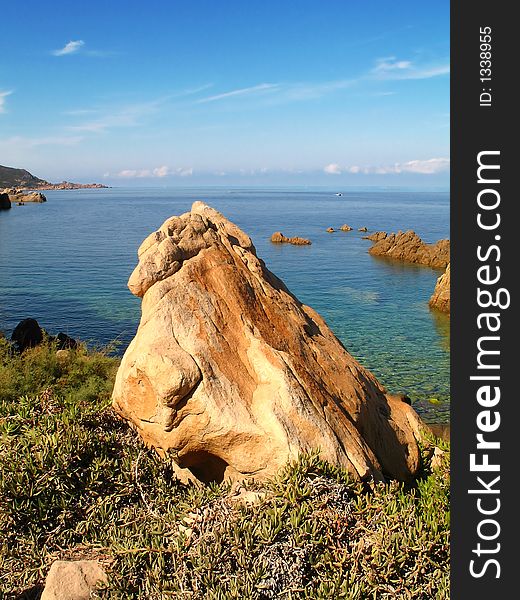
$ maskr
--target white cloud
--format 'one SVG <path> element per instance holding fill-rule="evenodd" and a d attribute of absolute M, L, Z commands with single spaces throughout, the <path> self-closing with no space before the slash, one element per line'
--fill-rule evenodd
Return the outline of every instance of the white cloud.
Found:
<path fill-rule="evenodd" d="M 400 166 L 402 172 L 408 172 L 426 174 L 433 174 L 448 170 L 450 165 L 450 160 L 447 158 L 434 158 L 426 160 L 413 160 L 405 163 Z"/>
<path fill-rule="evenodd" d="M 152 169 L 124 169 L 115 174 L 114 177 L 130 179 L 137 178 L 162 178 L 170 176 L 178 176 L 182 177 L 191 176 L 193 173 L 193 168 L 177 168 L 173 170 L 167 166 L 163 165 Z M 110 177 L 112 173 L 106 172 L 103 177 Z"/>
<path fill-rule="evenodd" d="M 62 48 L 54 51 L 51 53 L 55 56 L 61 56 L 73 54 L 78 52 L 86 43 L 82 40 L 77 40 L 75 41 L 70 41 Z"/>
<path fill-rule="evenodd" d="M 149 169 L 137 170 L 129 169 L 125 169 L 116 174 L 116 177 L 125 178 L 143 178 L 151 176 L 151 172 Z"/>
<path fill-rule="evenodd" d="M 5 111 L 5 101 L 6 97 L 12 94 L 12 91 L 0 91 L 0 113 L 4 113 Z"/>
<path fill-rule="evenodd" d="M 450 162 L 449 158 L 432 158 L 424 160 L 413 160 L 402 163 L 395 163 L 391 165 L 367 166 L 360 166 L 354 165 L 344 168 L 348 172 L 354 174 L 362 173 L 363 174 L 376 174 L 385 175 L 390 174 L 413 173 L 427 175 L 432 175 L 449 170 Z M 326 171 L 331 172 L 341 173 L 343 169 L 338 166 L 338 171 Z M 331 167 L 337 167 L 337 165 L 328 165 Z"/>
<path fill-rule="evenodd" d="M 324 172 L 328 174 L 338 175 L 342 173 L 342 169 L 340 167 L 337 163 L 331 163 L 324 167 Z"/>
<path fill-rule="evenodd" d="M 175 170 L 174 174 L 175 174 L 182 177 L 192 176 L 193 174 L 193 168 L 189 167 L 191 168 L 179 168 Z"/>
<path fill-rule="evenodd" d="M 153 169 L 152 173 L 154 177 L 158 177 L 160 178 L 168 176 L 170 172 L 169 168 L 166 166 L 162 166 Z"/>
<path fill-rule="evenodd" d="M 196 101 L 196 103 L 205 103 L 212 102 L 232 97 L 256 94 L 275 90 L 280 86 L 277 84 L 263 83 L 258 85 L 246 88 L 242 88 L 219 94 L 203 98 Z"/>

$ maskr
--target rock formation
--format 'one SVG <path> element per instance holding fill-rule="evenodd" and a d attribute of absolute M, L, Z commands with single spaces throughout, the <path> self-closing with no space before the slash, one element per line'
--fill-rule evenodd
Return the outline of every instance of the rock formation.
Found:
<path fill-rule="evenodd" d="M 159 229 L 146 238 L 138 250 L 139 262 L 128 282 L 129 289 L 142 300 L 142 315 L 137 334 L 127 349 L 118 370 L 113 395 L 113 407 L 137 428 L 144 441 L 175 460 L 178 477 L 206 481 L 269 477 L 300 452 L 320 448 L 322 458 L 345 469 L 356 479 L 382 479 L 385 475 L 407 481 L 418 471 L 421 420 L 409 405 L 389 395 L 372 374 L 361 366 L 346 350 L 317 313 L 299 302 L 259 258 L 250 238 L 220 213 L 200 202 L 194 202 L 191 212 L 168 219 Z"/>
<path fill-rule="evenodd" d="M 3 193 L 8 195 L 11 203 L 30 202 L 41 203 L 46 202 L 46 198 L 45 195 L 39 192 L 25 192 L 21 189 L 15 188 L 8 188 L 3 190 Z"/>
<path fill-rule="evenodd" d="M 342 231 L 346 231 L 344 232 L 352 231 L 353 229 L 353 228 L 346 224 L 345 224 L 340 227 L 341 232 Z"/>
<path fill-rule="evenodd" d="M 357 230 L 360 232 L 367 232 L 368 230 L 366 226 L 362 227 Z"/>
<path fill-rule="evenodd" d="M 334 228 L 330 227 L 325 230 L 330 233 L 331 233 L 335 231 Z"/>
<path fill-rule="evenodd" d="M 446 313 L 450 314 L 450 264 L 448 264 L 445 273 L 438 278 L 433 294 L 429 302 L 430 307 Z"/>
<path fill-rule="evenodd" d="M 446 268 L 450 260 L 450 244 L 449 240 L 440 240 L 434 244 L 426 244 L 415 232 L 411 231 L 403 232 L 396 233 L 377 232 L 365 238 L 375 242 L 368 252 L 372 255 L 391 258 L 424 265 L 436 268 Z"/>
<path fill-rule="evenodd" d="M 309 245 L 313 242 L 307 239 L 299 237 L 293 237 L 289 238 L 284 235 L 280 232 L 275 232 L 271 237 L 271 243 L 287 243 L 295 245 Z"/>
<path fill-rule="evenodd" d="M 11 202 L 8 194 L 6 193 L 0 192 L 0 210 L 6 209 L 10 209 L 11 207 Z"/>

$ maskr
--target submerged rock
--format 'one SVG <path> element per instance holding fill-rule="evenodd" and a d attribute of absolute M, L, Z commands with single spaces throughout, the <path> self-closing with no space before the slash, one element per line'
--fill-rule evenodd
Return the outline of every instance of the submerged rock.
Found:
<path fill-rule="evenodd" d="M 353 228 L 346 224 L 345 224 L 340 227 L 341 232 L 342 231 L 346 231 L 344 232 L 352 231 L 353 229 Z"/>
<path fill-rule="evenodd" d="M 429 302 L 430 307 L 443 312 L 450 314 L 450 264 L 448 264 L 445 273 L 438 278 L 433 294 Z"/>
<path fill-rule="evenodd" d="M 357 230 L 360 232 L 367 232 L 368 230 L 366 226 L 362 227 Z"/>
<path fill-rule="evenodd" d="M 301 452 L 320 448 L 322 458 L 348 471 L 355 479 L 383 479 L 385 475 L 408 481 L 419 467 L 420 420 L 410 405 L 386 394 L 380 383 L 347 352 L 318 313 L 301 303 L 259 259 L 250 237 L 217 211 L 197 201 L 190 212 L 168 219 L 158 230 L 147 237 L 138 250 L 139 262 L 128 282 L 131 292 L 142 298 L 142 315 L 137 334 L 127 349 L 118 371 L 112 398 L 116 411 L 135 426 L 146 443 L 174 459 L 179 477 L 204 481 L 239 480 L 249 477 L 259 479 L 274 475 L 281 466 Z"/>
<path fill-rule="evenodd" d="M 290 237 L 292 238 L 287 237 L 280 232 L 275 232 L 271 237 L 271 243 L 287 243 L 295 245 L 309 245 L 313 242 L 307 239 L 299 237 Z"/>
<path fill-rule="evenodd" d="M 435 268 L 446 268 L 450 260 L 450 243 L 448 239 L 440 240 L 434 244 L 428 244 L 422 241 L 420 237 L 413 231 L 401 232 L 396 233 L 377 232 L 365 238 L 375 242 L 369 250 L 370 255 L 381 256 L 429 266 Z"/>
<path fill-rule="evenodd" d="M 331 233 L 335 231 L 334 228 L 330 227 L 325 230 L 330 233 Z"/>

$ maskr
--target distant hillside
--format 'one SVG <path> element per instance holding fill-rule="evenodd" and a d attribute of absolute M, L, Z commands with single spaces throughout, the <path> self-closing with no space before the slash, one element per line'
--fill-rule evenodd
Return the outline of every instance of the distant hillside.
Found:
<path fill-rule="evenodd" d="M 34 188 L 49 185 L 47 181 L 38 178 L 34 176 L 26 170 L 8 167 L 0 165 L 0 188 Z"/>
<path fill-rule="evenodd" d="M 0 190 L 6 188 L 32 189 L 49 190 L 71 189 L 94 188 L 104 188 L 109 187 L 98 183 L 84 184 L 73 183 L 64 181 L 63 182 L 54 184 L 36 177 L 24 169 L 13 168 L 0 165 Z"/>

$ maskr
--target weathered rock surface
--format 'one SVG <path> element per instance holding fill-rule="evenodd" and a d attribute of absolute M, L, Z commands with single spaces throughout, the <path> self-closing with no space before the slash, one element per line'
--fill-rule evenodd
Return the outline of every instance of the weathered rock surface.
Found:
<path fill-rule="evenodd" d="M 4 189 L 3 193 L 8 195 L 11 203 L 16 203 L 20 202 L 27 203 L 31 202 L 40 203 L 46 202 L 46 198 L 45 195 L 39 192 L 24 192 L 23 190 L 15 188 L 8 188 Z"/>
<path fill-rule="evenodd" d="M 342 231 L 347 231 L 345 232 L 351 231 L 354 229 L 347 224 L 345 224 L 340 227 L 341 232 Z"/>
<path fill-rule="evenodd" d="M 295 245 L 309 245 L 313 242 L 307 239 L 299 237 L 287 237 L 280 232 L 275 232 L 271 237 L 271 243 L 287 243 Z"/>
<path fill-rule="evenodd" d="M 80 560 L 76 561 L 56 561 L 52 564 L 46 579 L 45 587 L 40 600 L 88 600 L 91 596 L 91 594 L 99 584 L 107 581 L 107 577 L 105 572 L 99 562 L 94 560 Z"/>
<path fill-rule="evenodd" d="M 415 474 L 420 462 L 417 442 L 422 425 L 411 406 L 387 394 L 379 382 L 350 355 L 315 311 L 299 302 L 257 256 L 250 238 L 220 213 L 198 201 L 189 213 L 171 218 L 144 240 L 138 252 L 139 262 L 128 282 L 131 292 L 142 298 L 142 315 L 137 334 L 126 351 L 117 374 L 113 395 L 114 409 L 137 428 L 145 442 L 155 447 L 161 454 L 169 452 L 177 466 L 177 474 L 184 479 L 195 477 L 203 481 L 269 477 L 300 452 L 320 448 L 322 458 L 348 470 L 355 479 L 394 477 L 405 481 Z"/>
<path fill-rule="evenodd" d="M 0 210 L 6 209 L 10 209 L 11 207 L 11 202 L 8 194 L 3 192 L 0 192 Z"/>
<path fill-rule="evenodd" d="M 433 294 L 429 302 L 430 307 L 449 314 L 450 312 L 450 264 L 448 264 L 445 273 L 438 278 Z"/>
<path fill-rule="evenodd" d="M 434 244 L 426 244 L 415 232 L 411 231 L 403 232 L 399 231 L 398 233 L 377 232 L 365 238 L 375 242 L 369 250 L 370 255 L 381 256 L 429 266 L 435 268 L 446 268 L 450 260 L 450 244 L 449 240 L 440 240 Z"/>

